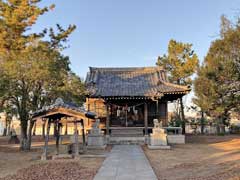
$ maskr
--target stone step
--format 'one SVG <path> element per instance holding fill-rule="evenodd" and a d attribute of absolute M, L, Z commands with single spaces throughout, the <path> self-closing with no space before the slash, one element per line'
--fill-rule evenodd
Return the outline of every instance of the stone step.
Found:
<path fill-rule="evenodd" d="M 139 137 L 122 137 L 124 136 L 120 137 L 110 136 L 109 143 L 110 144 L 138 144 L 142 145 L 145 144 L 145 138 L 143 136 Z"/>
<path fill-rule="evenodd" d="M 111 134 L 130 134 L 143 135 L 143 133 L 142 129 L 112 129 L 111 132 Z"/>
<path fill-rule="evenodd" d="M 131 134 L 127 133 L 126 134 L 120 133 L 122 134 L 111 134 L 112 137 L 142 137 L 143 135 L 143 133 L 139 134 L 133 133 L 135 134 Z"/>
<path fill-rule="evenodd" d="M 138 132 L 140 131 L 116 131 L 118 132 L 114 131 L 111 131 L 111 134 L 143 134 L 143 133 L 142 131 Z"/>

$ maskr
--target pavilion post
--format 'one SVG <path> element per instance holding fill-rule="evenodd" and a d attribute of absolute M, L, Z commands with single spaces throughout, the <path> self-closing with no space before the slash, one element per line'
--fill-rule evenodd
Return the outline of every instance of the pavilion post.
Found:
<path fill-rule="evenodd" d="M 68 135 L 68 124 L 66 119 L 65 129 L 65 133 L 63 134 Z"/>
<path fill-rule="evenodd" d="M 46 119 L 42 118 L 42 138 L 45 139 L 45 135 L 46 123 Z"/>
<path fill-rule="evenodd" d="M 106 104 L 106 135 L 109 136 L 109 129 L 110 121 L 109 110 L 109 106 L 110 105 Z"/>
<path fill-rule="evenodd" d="M 148 107 L 146 102 L 144 105 L 144 118 L 145 132 L 145 136 L 149 135 L 148 134 Z"/>
<path fill-rule="evenodd" d="M 84 121 L 82 118 L 81 123 L 82 127 L 82 131 L 83 145 L 83 150 L 85 153 L 86 149 L 86 145 L 85 134 Z"/>
<path fill-rule="evenodd" d="M 78 136 L 77 123 L 75 120 L 74 125 L 74 138 L 75 144 L 74 142 L 75 147 L 74 145 L 75 151 L 75 155 L 74 156 L 75 158 L 79 156 L 79 149 Z"/>
<path fill-rule="evenodd" d="M 51 119 L 48 119 L 47 128 L 47 133 L 45 137 L 45 141 L 43 153 L 41 157 L 41 160 L 47 160 L 47 153 L 48 147 L 49 135 L 51 124 Z"/>
<path fill-rule="evenodd" d="M 56 122 L 56 153 L 58 156 L 59 152 L 59 145 L 60 131 L 60 125 L 59 121 L 61 120 L 57 119 Z"/>

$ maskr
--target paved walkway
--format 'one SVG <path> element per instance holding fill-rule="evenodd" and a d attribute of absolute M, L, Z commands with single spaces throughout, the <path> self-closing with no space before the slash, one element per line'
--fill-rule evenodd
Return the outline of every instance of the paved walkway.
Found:
<path fill-rule="evenodd" d="M 157 178 L 145 155 L 143 151 L 139 145 L 114 145 L 114 146 L 109 155 L 105 160 L 102 165 L 95 177 L 94 180 L 157 180 Z"/>

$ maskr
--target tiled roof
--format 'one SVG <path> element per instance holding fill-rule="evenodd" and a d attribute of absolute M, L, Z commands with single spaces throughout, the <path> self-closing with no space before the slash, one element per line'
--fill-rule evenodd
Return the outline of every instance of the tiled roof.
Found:
<path fill-rule="evenodd" d="M 85 110 L 84 107 L 79 107 L 76 105 L 72 103 L 68 103 L 64 102 L 61 98 L 57 98 L 55 102 L 51 105 L 47 106 L 45 106 L 41 109 L 33 113 L 33 117 L 36 117 L 42 114 L 46 113 L 50 111 L 58 108 L 62 108 L 74 111 L 80 113 L 84 114 L 85 115 L 90 115 L 94 116 L 95 114 L 91 112 Z"/>
<path fill-rule="evenodd" d="M 161 96 L 164 94 L 186 94 L 190 89 L 185 86 L 176 85 L 168 82 L 166 75 L 166 71 L 160 67 L 140 67 L 118 68 L 98 68 L 90 67 L 90 72 L 88 72 L 86 79 L 86 86 L 90 97 L 113 97 L 120 96 L 124 97 L 135 96 L 147 96 L 152 97 L 152 96 L 156 97 Z"/>

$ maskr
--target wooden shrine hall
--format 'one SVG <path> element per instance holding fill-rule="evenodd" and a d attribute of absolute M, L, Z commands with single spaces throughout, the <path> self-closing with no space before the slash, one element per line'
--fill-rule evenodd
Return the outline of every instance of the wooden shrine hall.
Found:
<path fill-rule="evenodd" d="M 106 131 L 106 135 L 111 135 L 114 129 L 130 129 L 136 128 L 141 129 L 144 134 L 147 136 L 153 126 L 153 119 L 157 119 L 162 121 L 163 126 L 168 126 L 168 102 L 176 100 L 189 92 L 190 87 L 177 85 L 169 82 L 167 76 L 166 71 L 160 67 L 140 67 L 118 68 L 100 68 L 90 67 L 89 71 L 86 78 L 86 85 L 88 93 L 86 105 L 89 111 L 95 112 L 101 121 L 102 129 Z"/>

